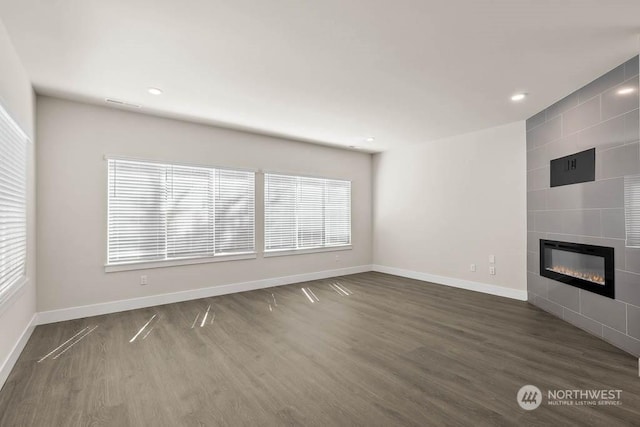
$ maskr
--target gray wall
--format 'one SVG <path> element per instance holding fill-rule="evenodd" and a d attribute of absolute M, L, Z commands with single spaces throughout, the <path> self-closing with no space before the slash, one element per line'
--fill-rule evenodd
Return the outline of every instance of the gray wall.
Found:
<path fill-rule="evenodd" d="M 37 111 L 38 219 L 37 249 L 40 256 L 37 265 L 38 276 L 37 309 L 41 312 L 196 290 L 210 287 L 350 268 L 371 266 L 372 231 L 371 212 L 371 156 L 366 153 L 344 150 L 147 115 L 129 111 L 41 96 L 37 96 Z M 107 245 L 107 176 L 104 155 L 110 155 L 193 164 L 206 164 L 352 180 L 352 250 L 301 254 L 289 256 L 263 257 L 263 198 L 262 175 L 258 174 L 256 189 L 256 248 L 259 255 L 256 259 L 218 262 L 162 268 L 105 273 L 104 265 Z M 139 286 L 141 273 L 147 276 L 148 286 Z"/>
<path fill-rule="evenodd" d="M 374 233 L 373 258 L 376 270 L 447 284 L 463 283 L 473 289 L 526 300 L 526 227 L 525 122 L 514 123 L 435 141 L 395 148 L 375 155 L 373 163 L 373 215 Z M 489 274 L 489 255 L 495 255 L 496 275 Z M 477 264 L 477 271 L 471 272 L 468 264 Z"/>
<path fill-rule="evenodd" d="M 640 249 L 625 248 L 624 175 L 640 174 L 639 97 L 638 92 L 639 72 L 638 57 L 635 57 L 527 120 L 527 264 L 528 298 L 531 303 L 635 355 L 640 357 Z M 539 242 L 541 238 L 613 247 L 615 251 L 616 300 L 611 299 L 539 276 Z M 596 147 L 596 181 L 592 182 L 549 188 L 549 160 Z M 624 95 L 616 93 L 622 87 L 634 87 L 634 93 Z"/>

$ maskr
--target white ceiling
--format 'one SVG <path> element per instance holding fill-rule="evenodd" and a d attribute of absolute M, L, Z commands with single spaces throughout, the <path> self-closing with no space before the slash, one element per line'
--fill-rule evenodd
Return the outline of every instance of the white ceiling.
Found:
<path fill-rule="evenodd" d="M 629 0 L 269 0 L 0 0 L 0 15 L 38 93 L 102 103 L 108 96 L 144 106 L 142 111 L 326 144 L 363 147 L 368 151 L 379 151 L 406 144 L 422 142 L 524 119 L 636 54 L 640 29 L 640 0 Z M 531 93 L 525 102 L 514 104 L 508 98 L 518 90 Z M 162 96 L 152 96 L 145 91 L 150 85 L 165 90 Z M 377 137 L 373 144 L 363 141 L 368 135 Z"/>

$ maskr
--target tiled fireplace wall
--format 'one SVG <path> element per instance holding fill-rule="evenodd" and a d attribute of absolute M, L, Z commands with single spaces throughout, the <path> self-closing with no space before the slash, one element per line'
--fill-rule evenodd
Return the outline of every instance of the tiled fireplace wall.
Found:
<path fill-rule="evenodd" d="M 639 64 L 635 57 L 549 107 L 527 120 L 527 182 L 528 246 L 527 261 L 529 302 L 635 355 L 640 357 L 640 249 L 625 248 L 624 175 L 640 174 L 640 124 L 638 84 Z M 616 300 L 611 299 L 539 276 L 539 242 L 540 238 L 613 247 L 615 250 Z M 596 181 L 550 188 L 550 160 L 589 149 L 596 147 Z M 621 87 L 634 87 L 633 93 L 622 95 L 617 93 Z"/>

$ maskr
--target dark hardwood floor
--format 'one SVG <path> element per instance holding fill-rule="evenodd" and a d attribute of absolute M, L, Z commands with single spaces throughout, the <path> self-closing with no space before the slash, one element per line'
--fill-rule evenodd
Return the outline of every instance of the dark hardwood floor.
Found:
<path fill-rule="evenodd" d="M 36 329 L 0 394 L 0 426 L 93 426 L 342 425 L 381 426 L 404 425 L 638 425 L 640 421 L 640 383 L 636 358 L 526 303 L 377 273 L 362 274 L 192 301 L 41 326 Z M 622 389 L 622 406 L 550 406 L 544 403 L 532 412 L 521 409 L 516 400 L 516 392 L 525 384 L 537 385 L 545 395 L 548 389 Z"/>

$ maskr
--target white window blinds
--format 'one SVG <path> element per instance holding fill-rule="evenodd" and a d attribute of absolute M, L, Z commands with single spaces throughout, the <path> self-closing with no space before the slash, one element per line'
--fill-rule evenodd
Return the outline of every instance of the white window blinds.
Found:
<path fill-rule="evenodd" d="M 27 150 L 27 138 L 13 121 L 4 109 L 0 108 L 0 307 L 5 303 L 24 281 L 26 273 L 26 205 Z"/>
<path fill-rule="evenodd" d="M 342 246 L 351 244 L 351 183 L 346 181 L 273 174 L 265 174 L 265 251 L 290 250 Z"/>
<path fill-rule="evenodd" d="M 626 246 L 631 247 L 640 247 L 640 175 L 634 175 L 632 176 L 625 176 L 624 181 L 625 216 L 626 232 Z"/>
<path fill-rule="evenodd" d="M 218 255 L 251 252 L 255 251 L 254 234 L 254 190 L 255 174 L 251 172 L 123 160 L 108 159 L 108 263 L 112 264 L 206 257 Z"/>

